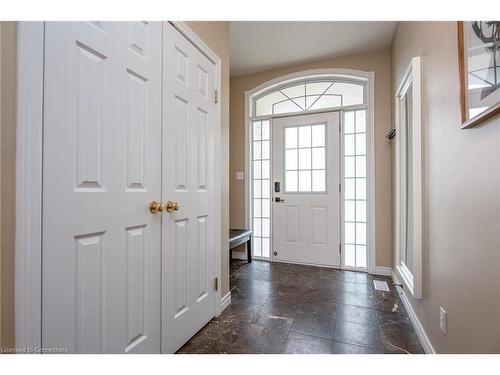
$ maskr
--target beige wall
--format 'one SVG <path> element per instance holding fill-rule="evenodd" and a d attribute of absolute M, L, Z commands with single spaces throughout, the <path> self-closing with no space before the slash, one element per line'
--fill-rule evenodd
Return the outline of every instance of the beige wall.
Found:
<path fill-rule="evenodd" d="M 221 229 L 222 233 L 221 243 L 222 247 L 221 251 L 222 255 L 222 270 L 221 291 L 223 297 L 229 290 L 229 259 L 228 255 L 229 215 L 229 185 L 228 181 L 229 161 L 229 55 L 229 22 L 200 22 L 187 22 L 188 26 L 201 38 L 207 43 L 210 47 L 222 60 L 221 101 L 222 138 L 221 142 L 222 162 L 222 201 L 221 205 L 222 221 Z"/>
<path fill-rule="evenodd" d="M 1 31 L 0 54 L 1 68 L 0 72 L 1 90 L 1 154 L 1 192 L 0 197 L 1 217 L 1 263 L 1 334 L 0 346 L 9 347 L 14 347 L 14 271 L 15 199 L 15 156 L 16 130 L 15 126 L 16 72 L 16 24 L 12 22 L 0 22 Z"/>
<path fill-rule="evenodd" d="M 236 171 L 245 171 L 245 91 L 252 89 L 262 83 L 283 75 L 304 70 L 322 68 L 343 68 L 375 72 L 375 165 L 376 173 L 375 182 L 376 204 L 376 265 L 390 267 L 392 263 L 391 190 L 391 149 L 385 137 L 385 132 L 391 125 L 391 61 L 390 50 L 348 56 L 312 63 L 270 70 L 241 76 L 231 77 L 230 136 L 230 227 L 242 228 L 245 224 L 245 181 L 236 181 L 235 177 Z"/>
<path fill-rule="evenodd" d="M 399 22 L 392 46 L 393 94 L 411 58 L 422 55 L 424 150 L 424 211 L 423 298 L 419 300 L 409 299 L 436 351 L 441 353 L 488 352 L 500 352 L 500 154 L 500 120 L 498 116 L 482 126 L 467 130 L 460 130 L 459 85 L 456 22 Z M 443 306 L 448 312 L 448 330 L 446 337 L 439 332 L 439 306 Z"/>

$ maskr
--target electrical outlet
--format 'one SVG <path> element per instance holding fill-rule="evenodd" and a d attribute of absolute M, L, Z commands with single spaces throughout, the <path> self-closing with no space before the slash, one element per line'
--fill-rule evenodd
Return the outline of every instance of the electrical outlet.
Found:
<path fill-rule="evenodd" d="M 447 313 L 441 305 L 440 307 L 440 329 L 443 335 L 447 335 Z"/>
<path fill-rule="evenodd" d="M 244 172 L 242 171 L 237 171 L 236 174 L 236 180 L 244 180 Z"/>

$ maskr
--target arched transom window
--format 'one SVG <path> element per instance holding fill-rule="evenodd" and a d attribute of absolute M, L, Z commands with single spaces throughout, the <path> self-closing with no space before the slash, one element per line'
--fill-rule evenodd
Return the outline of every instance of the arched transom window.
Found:
<path fill-rule="evenodd" d="M 352 82 L 334 79 L 322 79 L 320 80 L 310 80 L 277 88 L 257 96 L 254 100 L 254 116 L 264 116 L 298 112 L 303 112 L 355 105 L 366 104 L 365 84 L 362 82 Z"/>

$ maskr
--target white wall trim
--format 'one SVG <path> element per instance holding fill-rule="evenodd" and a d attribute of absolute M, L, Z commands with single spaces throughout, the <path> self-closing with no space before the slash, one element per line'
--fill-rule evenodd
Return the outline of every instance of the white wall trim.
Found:
<path fill-rule="evenodd" d="M 221 63 L 220 57 L 199 37 L 185 22 L 177 21 L 170 21 L 173 27 L 175 28 L 188 40 L 208 58 L 211 62 L 220 67 Z"/>
<path fill-rule="evenodd" d="M 228 292 L 221 300 L 220 298 L 219 311 L 220 311 L 219 316 L 231 303 L 231 292 Z"/>
<path fill-rule="evenodd" d="M 368 241 L 368 263 L 367 267 L 369 273 L 376 273 L 376 255 L 377 251 L 376 246 L 376 225 L 377 227 L 376 216 L 375 173 L 375 89 L 375 73 L 373 72 L 368 77 L 367 90 L 368 100 L 368 113 L 367 140 L 368 154 L 370 158 L 367 165 L 368 199 L 367 205 L 368 211 L 368 231 L 367 235 Z"/>
<path fill-rule="evenodd" d="M 297 261 L 287 260 L 279 259 L 281 260 L 271 260 L 273 261 L 271 262 L 286 264 L 301 265 L 317 267 L 318 267 L 341 270 L 341 267 L 338 265 L 315 263 L 301 262 Z M 262 259 L 265 261 L 271 261 L 270 259 Z M 360 271 L 362 270 L 357 270 L 351 269 L 354 271 Z M 257 256 L 256 259 L 260 259 Z"/>
<path fill-rule="evenodd" d="M 41 253 L 42 219 L 42 144 L 43 122 L 43 82 L 44 52 L 44 22 L 18 22 L 17 81 L 17 125 L 16 156 L 16 233 L 15 266 L 15 324 L 16 348 L 34 348 L 41 347 Z"/>
<path fill-rule="evenodd" d="M 386 276 L 391 276 L 393 272 L 391 267 L 375 267 L 373 271 L 374 272 L 368 272 L 373 275 Z"/>
<path fill-rule="evenodd" d="M 252 147 L 250 147 L 251 134 L 250 131 L 251 122 L 250 118 L 251 98 L 251 94 L 245 92 L 245 143 L 244 147 L 245 157 L 244 181 L 245 195 L 245 229 L 251 229 L 252 205 L 250 199 L 250 195 L 252 190 L 251 183 L 252 183 L 251 178 L 251 168 L 250 163 L 251 159 Z"/>
<path fill-rule="evenodd" d="M 437 354 L 417 315 L 414 310 L 404 291 L 400 287 L 396 287 L 397 291 L 410 318 L 410 319 L 425 353 L 430 354 Z M 394 272 L 392 272 L 391 276 L 394 283 L 397 284 L 401 284 L 398 278 Z"/>
<path fill-rule="evenodd" d="M 246 250 L 244 251 L 237 251 L 233 250 L 232 252 L 231 259 L 242 260 L 247 260 L 247 254 Z"/>

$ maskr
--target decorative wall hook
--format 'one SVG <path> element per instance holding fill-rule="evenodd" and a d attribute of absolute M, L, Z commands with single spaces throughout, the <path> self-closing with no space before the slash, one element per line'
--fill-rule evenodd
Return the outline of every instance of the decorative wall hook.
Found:
<path fill-rule="evenodd" d="M 387 131 L 386 135 L 386 139 L 387 137 L 390 141 L 391 140 L 395 137 L 396 133 L 396 129 L 395 128 L 391 128 Z"/>

